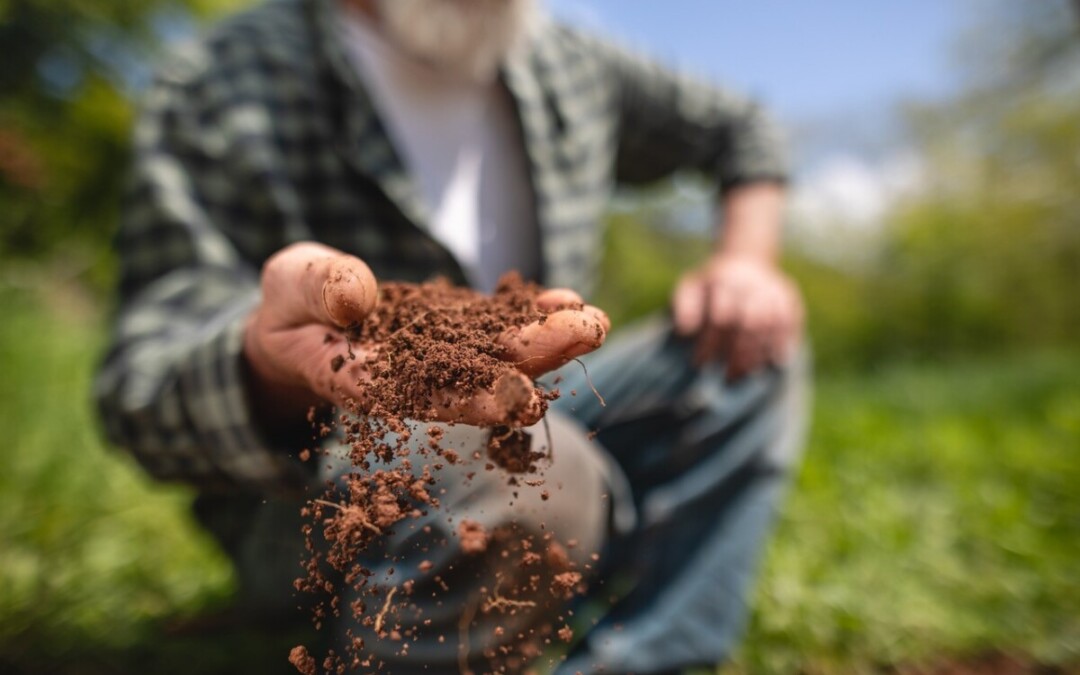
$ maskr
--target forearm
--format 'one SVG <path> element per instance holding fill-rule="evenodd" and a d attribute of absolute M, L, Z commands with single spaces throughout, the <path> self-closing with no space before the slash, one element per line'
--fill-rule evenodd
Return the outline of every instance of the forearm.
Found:
<path fill-rule="evenodd" d="M 719 256 L 749 258 L 772 263 L 778 260 L 780 251 L 783 215 L 786 198 L 786 190 L 782 183 L 775 181 L 757 181 L 735 187 L 725 193 L 719 206 L 719 222 L 714 254 Z"/>

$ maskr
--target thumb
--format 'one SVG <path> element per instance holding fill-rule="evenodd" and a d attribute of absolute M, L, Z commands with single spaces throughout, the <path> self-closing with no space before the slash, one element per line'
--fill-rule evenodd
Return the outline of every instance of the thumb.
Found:
<path fill-rule="evenodd" d="M 360 259 L 324 245 L 308 242 L 301 242 L 286 247 L 270 258 L 264 266 L 262 274 L 263 304 L 280 329 L 314 322 L 343 327 L 358 323 L 374 309 L 377 301 L 377 283 L 369 267 Z"/>

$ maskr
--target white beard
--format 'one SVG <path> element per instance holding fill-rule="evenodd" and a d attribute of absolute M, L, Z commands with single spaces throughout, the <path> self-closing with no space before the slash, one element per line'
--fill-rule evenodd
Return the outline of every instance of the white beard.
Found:
<path fill-rule="evenodd" d="M 536 28 L 539 18 L 536 0 L 377 0 L 378 12 L 388 38 L 411 56 L 444 71 L 482 82 L 491 81 L 507 57 L 527 40 Z"/>

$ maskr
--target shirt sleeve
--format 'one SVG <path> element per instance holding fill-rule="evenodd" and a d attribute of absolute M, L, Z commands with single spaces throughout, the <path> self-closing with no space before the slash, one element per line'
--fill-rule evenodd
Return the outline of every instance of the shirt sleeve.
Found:
<path fill-rule="evenodd" d="M 204 88 L 188 77 L 192 64 L 178 61 L 165 69 L 145 98 L 136 126 L 133 177 L 116 242 L 120 266 L 120 298 L 110 348 L 97 375 L 94 392 L 109 440 L 131 452 L 153 477 L 190 483 L 204 490 L 246 490 L 264 493 L 286 491 L 303 483 L 302 465 L 283 448 L 261 437 L 249 406 L 242 361 L 243 330 L 247 316 L 258 301 L 258 256 L 239 246 L 236 226 L 221 227 L 231 213 L 241 213 L 236 179 L 227 172 L 228 129 L 216 122 Z"/>
<path fill-rule="evenodd" d="M 613 80 L 619 121 L 616 175 L 618 181 L 633 184 L 650 182 L 684 169 L 693 169 L 715 177 L 722 191 L 740 184 L 757 181 L 786 181 L 788 172 L 784 146 L 778 126 L 755 101 L 736 92 L 675 72 L 630 51 L 604 44 L 596 44 L 607 76 Z"/>

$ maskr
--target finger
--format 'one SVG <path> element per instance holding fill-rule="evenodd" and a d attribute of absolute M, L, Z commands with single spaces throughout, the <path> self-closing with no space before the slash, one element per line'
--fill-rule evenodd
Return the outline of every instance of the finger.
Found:
<path fill-rule="evenodd" d="M 585 304 L 581 296 L 571 289 L 561 288 L 543 290 L 536 298 L 535 305 L 541 311 L 549 314 L 559 311 L 569 309 L 584 311 L 594 316 L 603 326 L 605 333 L 610 331 L 611 325 L 610 320 L 606 313 L 597 307 Z"/>
<path fill-rule="evenodd" d="M 722 355 L 723 336 L 719 330 L 711 327 L 705 327 L 698 335 L 694 344 L 694 363 L 698 366 L 702 366 L 706 364 L 720 359 Z"/>
<path fill-rule="evenodd" d="M 740 379 L 755 370 L 759 359 L 760 348 L 755 336 L 748 334 L 739 334 L 732 342 L 732 346 L 729 352 L 729 358 L 726 370 L 727 379 L 732 381 Z"/>
<path fill-rule="evenodd" d="M 729 381 L 737 380 L 744 376 L 751 368 L 754 335 L 737 328 L 732 331 L 728 346 L 726 350 L 725 375 Z"/>
<path fill-rule="evenodd" d="M 611 331 L 611 322 L 606 312 L 595 306 L 591 305 L 586 305 L 580 310 L 590 315 L 600 323 L 604 331 L 605 335 Z"/>
<path fill-rule="evenodd" d="M 287 246 L 269 259 L 263 268 L 263 303 L 274 315 L 280 328 L 290 327 L 312 322 L 344 327 L 360 322 L 375 306 L 377 299 L 377 284 L 370 268 L 358 258 L 320 244 L 305 242 Z"/>
<path fill-rule="evenodd" d="M 696 346 L 695 362 L 701 365 L 713 361 L 729 358 L 733 328 L 737 318 L 738 298 L 728 285 L 714 284 L 707 287 L 706 310 L 705 324 Z"/>
<path fill-rule="evenodd" d="M 559 367 L 572 359 L 594 350 L 602 345 L 606 337 L 605 323 L 593 313 L 585 311 L 561 310 L 546 316 L 543 322 L 535 322 L 522 327 L 509 328 L 496 340 L 504 348 L 504 359 L 514 364 L 526 375 L 534 377 Z"/>
<path fill-rule="evenodd" d="M 430 409 L 431 419 L 426 421 L 458 422 L 475 426 L 494 426 L 498 425 L 527 426 L 539 422 L 543 414 L 542 396 L 528 377 L 518 372 L 508 372 L 496 382 L 491 391 L 483 390 L 466 395 L 452 389 L 439 392 L 432 400 Z"/>
<path fill-rule="evenodd" d="M 709 289 L 707 322 L 710 327 L 722 331 L 726 331 L 735 327 L 740 319 L 741 303 L 740 298 L 746 294 L 737 292 L 735 288 L 727 284 L 712 284 Z"/>
<path fill-rule="evenodd" d="M 546 290 L 537 295 L 535 301 L 536 307 L 544 312 L 549 313 L 564 309 L 581 309 L 584 305 L 582 297 L 573 290 L 564 288 L 555 288 Z"/>
<path fill-rule="evenodd" d="M 737 379 L 754 370 L 763 359 L 763 330 L 768 310 L 762 305 L 761 296 L 757 295 L 752 299 L 744 297 L 737 305 L 732 314 L 730 333 L 730 341 L 727 351 L 727 363 L 726 374 L 730 380 Z"/>
<path fill-rule="evenodd" d="M 683 336 L 689 336 L 698 332 L 704 324 L 707 300 L 707 288 L 702 282 L 700 278 L 695 276 L 683 277 L 677 286 L 673 298 L 673 317 L 676 333 Z"/>

